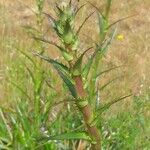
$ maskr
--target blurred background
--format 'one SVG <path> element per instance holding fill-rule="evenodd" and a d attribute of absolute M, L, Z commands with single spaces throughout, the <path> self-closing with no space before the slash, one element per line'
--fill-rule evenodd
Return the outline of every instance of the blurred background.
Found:
<path fill-rule="evenodd" d="M 108 65 L 112 62 L 118 65 L 125 65 L 121 70 L 117 72 L 114 76 L 119 74 L 124 76 L 119 80 L 119 82 L 115 84 L 116 88 L 110 89 L 108 91 L 113 94 L 120 92 L 124 92 L 124 90 L 131 90 L 135 95 L 139 95 L 143 94 L 146 90 L 150 90 L 150 60 L 150 55 L 149 51 L 150 47 L 150 16 L 150 0 L 124 0 L 120 1 L 118 0 L 114 0 L 111 12 L 110 19 L 112 22 L 124 17 L 136 15 L 118 24 L 118 31 L 115 39 L 107 55 L 106 61 L 106 65 Z M 11 95 L 11 91 L 9 91 L 9 86 L 5 82 L 5 78 L 7 71 L 12 63 L 15 63 L 16 52 L 13 46 L 15 44 L 19 44 L 19 47 L 26 49 L 31 50 L 33 45 L 32 39 L 27 36 L 23 30 L 22 26 L 27 25 L 32 25 L 36 24 L 34 11 L 36 11 L 36 6 L 35 1 L 31 0 L 22 1 L 16 0 L 0 0 L 0 30 L 1 34 L 0 39 L 0 49 L 1 47 L 0 56 L 1 56 L 0 63 L 0 92 L 1 90 L 0 98 L 0 102 L 4 103 L 9 101 L 9 96 Z M 97 17 L 93 15 L 86 25 L 82 31 L 83 35 L 81 38 L 82 44 L 87 46 L 91 44 L 96 38 L 97 34 L 96 33 L 98 29 L 94 27 L 96 23 L 94 17 Z M 48 13 L 54 14 L 55 1 L 53 0 L 50 1 L 46 0 L 44 6 L 44 11 Z M 81 11 L 81 15 L 78 16 L 78 23 L 79 25 L 82 21 L 92 9 L 91 6 L 87 6 Z M 92 3 L 102 10 L 105 3 L 105 1 L 99 1 L 93 0 Z M 57 53 L 54 51 L 53 55 L 57 57 Z M 51 52 L 49 46 L 47 49 L 50 54 Z M 80 5 L 86 2 L 81 0 Z M 48 27 L 48 23 L 49 22 L 45 21 L 47 25 Z M 48 28 L 47 26 L 45 30 Z"/>
<path fill-rule="evenodd" d="M 146 131 L 141 130 L 140 132 L 141 144 L 142 142 L 150 139 L 149 135 L 150 131 L 150 125 L 148 120 L 150 120 L 150 0 L 113 0 L 110 17 L 110 21 L 113 22 L 121 18 L 133 15 L 134 16 L 119 23 L 118 26 L 117 34 L 105 58 L 104 59 L 102 68 L 106 69 L 114 65 L 119 66 L 123 66 L 109 73 L 100 79 L 100 84 L 104 84 L 113 77 L 117 77 L 119 78 L 103 91 L 101 92 L 100 99 L 105 102 L 115 98 L 116 96 L 125 95 L 132 92 L 135 98 L 130 98 L 113 106 L 105 115 L 109 118 L 127 110 L 132 112 L 133 106 L 133 101 L 138 98 L 138 108 L 139 106 L 138 112 L 142 114 L 140 118 L 146 129 Z M 35 13 L 37 9 L 36 4 L 34 0 L 0 0 L 0 72 L 0 105 L 4 107 L 12 106 L 14 102 L 19 96 L 19 91 L 7 80 L 11 80 L 20 86 L 29 79 L 24 70 L 22 63 L 24 60 L 23 56 L 19 54 L 16 50 L 16 47 L 28 53 L 33 57 L 31 53 L 37 48 L 32 38 L 27 35 L 22 27 L 27 25 L 36 26 L 36 17 Z M 94 28 L 97 23 L 96 19 L 97 15 L 95 13 L 87 22 L 82 30 L 80 39 L 81 43 L 81 49 L 84 49 L 97 40 L 97 34 L 98 28 Z M 60 3 L 63 1 L 49 0 L 45 0 L 44 7 L 44 12 L 50 13 L 55 16 L 54 9 L 56 2 Z M 77 26 L 81 24 L 84 19 L 93 9 L 88 3 L 87 6 L 83 8 L 77 18 Z M 50 57 L 56 58 L 60 55 L 53 46 L 45 45 L 45 49 Z M 55 40 L 55 36 L 49 27 L 47 18 L 44 18 L 43 32 L 48 32 L 46 34 Z M 97 6 L 102 11 L 106 1 L 104 0 L 88 0 Z M 58 97 L 62 97 L 61 88 L 57 86 L 57 79 L 56 79 L 54 85 L 60 92 Z M 79 5 L 86 3 L 84 0 L 80 0 Z M 57 78 L 51 72 L 51 79 Z M 27 88 L 29 91 L 30 87 L 30 83 L 28 83 Z M 148 141 L 145 149 L 148 150 Z M 112 116 L 110 115 L 111 111 L 114 112 Z M 139 150 L 144 150 L 143 148 L 139 148 Z M 45 66 L 47 70 L 49 66 Z"/>

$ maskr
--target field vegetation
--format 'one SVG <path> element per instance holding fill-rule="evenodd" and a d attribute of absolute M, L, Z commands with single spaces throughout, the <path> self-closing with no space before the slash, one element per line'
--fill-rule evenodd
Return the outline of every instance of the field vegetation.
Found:
<path fill-rule="evenodd" d="M 150 43 L 150 0 L 105 0 L 73 1 L 71 6 L 70 1 L 48 0 L 28 0 L 24 1 L 18 0 L 2 0 L 0 3 L 0 30 L 1 34 L 0 39 L 0 136 L 0 149 L 9 150 L 23 150 L 27 149 L 36 150 L 83 150 L 87 149 L 98 150 L 150 150 L 150 106 Z M 76 8 L 74 14 L 71 8 Z"/>

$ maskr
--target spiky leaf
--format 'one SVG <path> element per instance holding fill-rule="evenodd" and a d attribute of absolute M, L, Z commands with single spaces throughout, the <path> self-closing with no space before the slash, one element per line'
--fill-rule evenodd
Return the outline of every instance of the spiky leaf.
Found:
<path fill-rule="evenodd" d="M 103 16 L 99 13 L 98 13 L 99 27 L 99 33 L 100 41 L 103 42 L 105 38 L 105 36 L 107 32 L 108 23 L 104 16 Z"/>
<path fill-rule="evenodd" d="M 119 102 L 131 96 L 132 96 L 132 94 L 128 94 L 130 95 L 125 96 L 115 99 L 110 102 L 107 103 L 103 105 L 99 108 L 97 109 L 97 113 L 95 114 L 97 114 L 95 118 L 92 122 L 92 124 L 97 124 L 100 120 L 101 118 L 100 117 L 103 112 L 110 108 L 110 107 L 118 102 Z"/>
<path fill-rule="evenodd" d="M 87 51 L 88 51 L 93 47 L 91 47 L 89 48 L 82 53 L 75 63 L 74 67 L 73 68 L 73 75 L 76 76 L 80 75 L 81 73 L 81 68 L 82 70 L 81 66 L 82 68 L 82 63 L 83 57 Z"/>
<path fill-rule="evenodd" d="M 112 40 L 113 40 L 115 36 L 117 31 L 117 27 L 115 27 L 112 31 L 112 33 L 111 33 L 109 38 L 105 41 L 102 47 L 102 53 L 105 54 L 107 52 L 108 48 L 112 42 Z"/>
<path fill-rule="evenodd" d="M 75 87 L 73 82 L 69 74 L 69 70 L 68 67 L 63 64 L 58 62 L 55 60 L 49 58 L 45 56 L 39 55 L 41 54 L 34 53 L 35 55 L 40 57 L 42 59 L 53 65 L 54 67 L 57 71 L 60 76 L 63 80 L 66 85 L 74 98 L 77 98 L 77 95 Z"/>
<path fill-rule="evenodd" d="M 86 66 L 84 66 L 82 74 L 85 79 L 86 79 L 89 73 L 94 59 L 96 55 L 97 51 L 96 50 L 93 54 L 88 60 L 87 64 L 84 65 Z"/>
<path fill-rule="evenodd" d="M 102 71 L 97 74 L 97 78 L 98 77 L 104 74 L 116 69 L 122 67 L 120 66 L 115 66 L 117 67 L 113 67 L 109 69 Z"/>
<path fill-rule="evenodd" d="M 82 28 L 87 21 L 94 13 L 95 12 L 93 12 L 89 14 L 85 19 L 78 29 L 76 34 L 78 35 L 80 32 Z"/>

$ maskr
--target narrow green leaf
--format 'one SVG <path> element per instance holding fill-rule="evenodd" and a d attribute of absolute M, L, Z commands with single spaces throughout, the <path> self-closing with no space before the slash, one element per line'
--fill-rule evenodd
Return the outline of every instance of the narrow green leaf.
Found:
<path fill-rule="evenodd" d="M 18 48 L 15 49 L 19 52 L 24 56 L 31 62 L 32 62 L 33 65 L 36 66 L 36 64 L 32 58 L 25 52 Z"/>
<path fill-rule="evenodd" d="M 102 90 L 115 81 L 120 78 L 122 77 L 117 77 L 113 79 L 108 82 L 98 89 L 101 91 Z"/>
<path fill-rule="evenodd" d="M 97 74 L 96 78 L 104 74 L 116 69 L 121 67 L 123 66 L 117 66 L 113 67 L 109 69 L 103 71 Z"/>
<path fill-rule="evenodd" d="M 0 115 L 4 123 L 8 133 L 11 140 L 13 139 L 13 135 L 12 135 L 10 126 L 8 125 L 5 117 L 1 108 L 0 109 Z"/>
<path fill-rule="evenodd" d="M 58 46 L 55 42 L 51 41 L 48 40 L 42 37 L 38 37 L 34 36 L 32 38 L 36 40 L 41 41 L 45 43 L 47 43 L 54 46 L 58 48 L 60 48 L 60 46 Z"/>
<path fill-rule="evenodd" d="M 33 73 L 29 67 L 25 64 L 25 66 L 27 70 L 28 71 L 33 83 L 35 84 L 35 79 Z"/>
<path fill-rule="evenodd" d="M 107 103 L 108 104 L 105 104 L 99 108 L 97 110 L 96 116 L 94 120 L 93 120 L 91 124 L 95 124 L 99 123 L 99 122 L 101 119 L 101 117 L 100 117 L 102 113 L 108 109 L 114 104 L 116 104 L 116 103 L 121 101 L 133 95 L 131 94 L 128 95 L 123 97 L 121 97 L 116 99 L 112 101 Z"/>
<path fill-rule="evenodd" d="M 75 14 L 75 17 L 78 13 L 86 4 L 81 5 L 76 11 Z"/>
<path fill-rule="evenodd" d="M 81 66 L 82 68 L 82 63 L 83 57 L 86 53 L 88 51 L 92 49 L 94 47 L 91 47 L 89 48 L 82 53 L 75 63 L 75 64 L 73 68 L 73 72 L 74 70 L 73 75 L 80 75 L 81 73 L 81 68 L 82 70 Z M 79 74 L 74 74 L 74 72 L 77 72 Z"/>
<path fill-rule="evenodd" d="M 41 34 L 42 33 L 35 28 L 30 26 L 22 26 L 26 31 L 28 33 L 33 36 L 37 35 L 35 36 L 39 35 L 40 37 Z"/>
<path fill-rule="evenodd" d="M 104 15 L 103 15 L 101 10 L 95 5 L 89 1 L 86 1 L 99 12 L 97 13 L 101 13 L 99 14 L 104 18 L 105 18 Z"/>
<path fill-rule="evenodd" d="M 30 96 L 28 95 L 26 91 L 25 91 L 18 85 L 14 82 L 12 81 L 8 81 L 15 87 L 24 95 L 30 100 L 31 100 Z"/>
<path fill-rule="evenodd" d="M 38 139 L 40 140 L 38 141 L 45 140 L 76 140 L 80 139 L 84 140 L 91 141 L 91 139 L 86 132 L 72 132 L 70 133 L 65 133 L 58 135 L 52 136 L 45 138 Z"/>
<path fill-rule="evenodd" d="M 100 13 L 98 13 L 99 27 L 99 33 L 100 41 L 103 42 L 105 38 L 106 32 L 107 34 L 107 29 L 108 23 L 106 19 L 105 20 L 105 16 L 104 18 Z"/>
<path fill-rule="evenodd" d="M 57 61 L 50 58 L 42 55 L 38 53 L 33 52 L 33 54 L 48 62 L 54 65 L 57 65 L 63 68 L 63 70 L 67 71 L 68 73 L 69 69 L 69 68 L 63 64 L 58 62 Z"/>
<path fill-rule="evenodd" d="M 68 67 L 54 60 L 49 58 L 36 53 L 34 53 L 35 55 L 48 62 L 54 66 L 54 67 L 57 71 L 60 76 L 63 80 L 64 82 L 67 86 L 69 90 L 74 98 L 77 98 L 77 95 L 75 87 L 72 81 L 72 80 L 69 75 L 69 71 Z"/>
<path fill-rule="evenodd" d="M 52 45 L 58 48 L 62 54 L 65 60 L 67 61 L 71 61 L 73 58 L 73 56 L 67 52 L 64 48 L 58 45 L 54 42 L 47 40 L 43 38 L 37 37 L 32 37 L 36 40 L 38 40 Z"/>
<path fill-rule="evenodd" d="M 105 104 L 98 109 L 98 113 L 101 113 L 108 109 L 114 104 L 116 104 L 116 103 L 121 101 L 127 98 L 132 96 L 132 94 L 130 94 L 125 96 L 112 100 L 114 101 L 109 102 L 106 104 Z"/>
<path fill-rule="evenodd" d="M 67 75 L 66 77 L 66 75 L 62 73 L 60 69 L 56 67 L 57 70 L 59 74 L 69 89 L 71 93 L 74 98 L 77 98 L 77 95 L 76 90 L 74 85 L 68 77 Z"/>
<path fill-rule="evenodd" d="M 134 15 L 129 16 L 119 19 L 108 26 L 107 29 L 108 29 L 120 22 L 130 18 L 136 16 L 136 14 Z"/>
<path fill-rule="evenodd" d="M 23 108 L 24 106 L 23 105 L 25 104 L 20 103 L 22 104 L 17 105 L 16 108 L 17 112 L 16 110 L 17 116 L 17 118 L 21 124 L 22 128 L 23 128 L 23 132 L 27 132 L 26 133 L 28 132 L 29 134 L 30 130 L 30 123 L 28 117 L 26 113 L 27 112 L 25 108 Z"/>
<path fill-rule="evenodd" d="M 78 35 L 84 25 L 87 21 L 94 13 L 95 12 L 93 12 L 89 14 L 85 19 L 78 29 L 76 35 Z"/>
<path fill-rule="evenodd" d="M 85 79 L 86 79 L 90 71 L 92 64 L 97 52 L 94 52 L 93 54 L 88 60 L 87 64 L 85 64 L 85 68 L 84 66 L 82 74 Z"/>
<path fill-rule="evenodd" d="M 101 54 L 104 55 L 105 55 L 105 54 L 107 51 L 109 47 L 112 42 L 112 40 L 113 40 L 115 36 L 117 31 L 117 26 L 113 31 L 108 39 L 103 43 L 102 47 L 100 47 L 101 51 Z"/>

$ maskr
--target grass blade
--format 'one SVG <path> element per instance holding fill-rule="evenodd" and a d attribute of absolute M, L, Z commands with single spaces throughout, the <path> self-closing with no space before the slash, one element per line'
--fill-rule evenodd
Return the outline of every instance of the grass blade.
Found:
<path fill-rule="evenodd" d="M 123 66 L 116 66 L 114 67 L 113 67 L 109 69 L 103 71 L 97 74 L 96 78 L 102 75 L 111 71 L 119 68 Z"/>
<path fill-rule="evenodd" d="M 73 75 L 77 74 L 75 75 L 80 75 L 81 73 L 81 71 L 82 67 L 81 69 L 82 65 L 82 61 L 84 56 L 86 52 L 92 49 L 94 47 L 91 47 L 89 48 L 83 52 L 75 63 L 75 64 L 73 68 L 75 74 Z"/>
<path fill-rule="evenodd" d="M 117 31 L 117 26 L 113 31 L 108 39 L 103 43 L 102 48 L 100 46 L 100 48 L 102 55 L 106 55 L 105 54 L 107 51 L 109 47 L 112 42 L 112 40 L 113 40 L 115 36 Z"/>
<path fill-rule="evenodd" d="M 78 13 L 86 4 L 81 5 L 76 11 L 75 14 L 75 17 Z"/>
<path fill-rule="evenodd" d="M 116 103 L 121 101 L 127 98 L 132 96 L 132 94 L 130 94 L 125 96 L 124 96 L 116 99 L 106 104 L 100 108 L 99 109 L 98 111 L 101 113 L 106 110 L 110 108 L 113 104 L 117 104 Z"/>
<path fill-rule="evenodd" d="M 36 53 L 34 53 L 35 55 L 48 62 L 54 66 L 54 67 L 57 71 L 60 76 L 63 80 L 65 84 L 66 84 L 69 89 L 69 90 L 74 98 L 77 98 L 77 95 L 75 87 L 72 81 L 72 80 L 69 75 L 69 71 L 68 67 L 54 60 L 49 58 Z"/>
<path fill-rule="evenodd" d="M 118 102 L 119 102 L 127 98 L 132 96 L 132 94 L 129 94 L 129 95 L 118 98 L 112 101 L 107 103 L 108 104 L 105 104 L 99 108 L 97 110 L 97 114 L 95 118 L 92 122 L 91 125 L 96 124 L 100 122 L 101 117 L 100 117 L 103 112 L 110 108 L 110 107 Z"/>
<path fill-rule="evenodd" d="M 109 25 L 107 29 L 108 29 L 120 22 L 121 22 L 132 17 L 136 16 L 136 14 L 134 15 L 128 16 L 120 19 L 116 21 Z"/>
<path fill-rule="evenodd" d="M 24 95 L 30 100 L 31 100 L 30 96 L 26 93 L 28 92 L 26 92 L 20 87 L 18 86 L 20 85 L 18 85 L 12 81 L 8 81 L 14 86 Z"/>
<path fill-rule="evenodd" d="M 47 43 L 51 45 L 56 46 L 58 48 L 60 47 L 54 42 L 53 42 L 41 37 L 37 37 L 33 36 L 32 38 L 36 40 L 41 41 L 45 43 Z"/>
<path fill-rule="evenodd" d="M 69 61 L 72 60 L 72 56 L 62 47 L 58 45 L 54 42 L 47 40 L 43 38 L 37 37 L 32 37 L 36 40 L 37 40 L 47 43 L 56 47 L 60 50 L 61 53 L 62 51 L 62 54 L 65 59 L 65 60 Z"/>
<path fill-rule="evenodd" d="M 108 82 L 98 89 L 101 91 L 109 85 L 118 79 L 122 77 L 117 77 L 113 79 Z"/>
<path fill-rule="evenodd" d="M 90 58 L 89 58 L 87 63 L 83 69 L 83 70 L 82 74 L 85 79 L 86 79 L 90 71 L 91 67 L 93 63 L 93 61 L 96 55 L 97 51 L 96 50 Z"/>
<path fill-rule="evenodd" d="M 82 28 L 86 22 L 94 13 L 95 12 L 93 12 L 89 14 L 85 19 L 78 29 L 76 34 L 78 35 Z"/>
<path fill-rule="evenodd" d="M 56 68 L 60 76 L 63 80 L 69 89 L 69 90 L 74 98 L 77 98 L 77 93 L 74 85 L 70 79 L 68 78 L 69 77 L 62 73 L 62 72 L 57 66 Z"/>
<path fill-rule="evenodd" d="M 102 43 L 105 39 L 105 38 L 107 31 L 107 25 L 108 23 L 106 19 L 105 20 L 105 16 L 104 18 L 99 12 L 98 15 L 99 27 L 99 31 L 100 43 Z"/>
<path fill-rule="evenodd" d="M 88 3 L 98 11 L 103 18 L 105 18 L 103 14 L 102 13 L 99 8 L 89 1 L 87 1 Z"/>
<path fill-rule="evenodd" d="M 15 49 L 18 51 L 23 55 L 31 62 L 32 62 L 32 63 L 36 68 L 36 64 L 32 58 L 27 54 L 23 51 L 18 48 Z"/>
<path fill-rule="evenodd" d="M 11 132 L 11 129 L 7 123 L 7 122 L 4 116 L 2 109 L 0 109 L 0 115 L 4 123 L 8 133 L 11 140 L 13 139 L 13 136 Z"/>
<path fill-rule="evenodd" d="M 68 72 L 69 70 L 69 68 L 63 64 L 58 62 L 57 61 L 45 56 L 41 55 L 38 53 L 33 52 L 33 54 L 46 61 L 52 64 L 55 64 L 61 66 L 62 68 Z"/>

